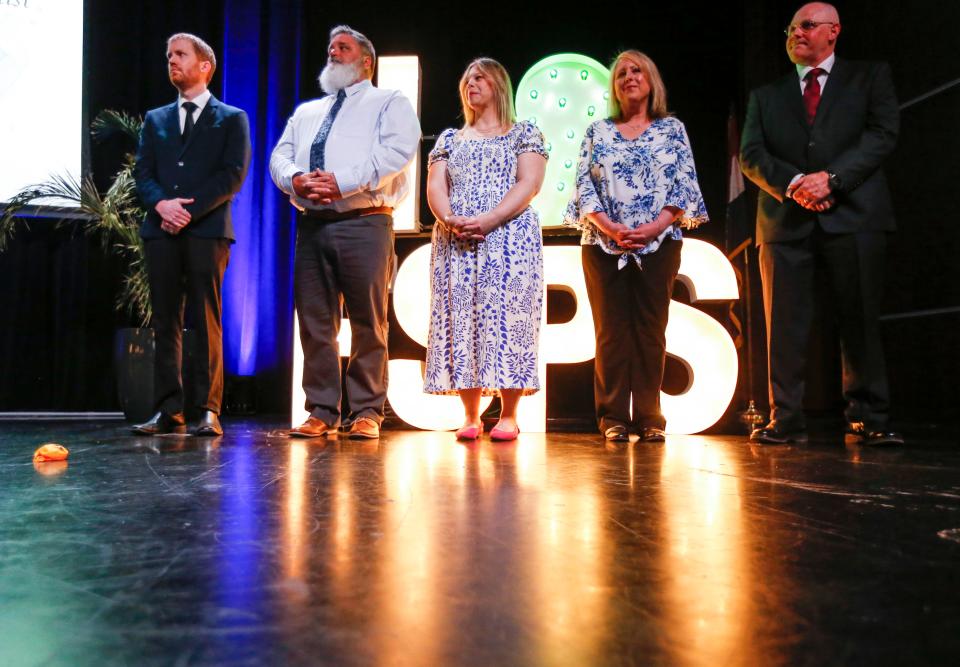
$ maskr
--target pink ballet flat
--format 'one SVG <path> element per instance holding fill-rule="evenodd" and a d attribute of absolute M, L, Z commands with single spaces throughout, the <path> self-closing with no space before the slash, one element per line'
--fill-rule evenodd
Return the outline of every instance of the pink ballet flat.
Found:
<path fill-rule="evenodd" d="M 464 427 L 456 431 L 455 435 L 457 440 L 477 440 L 483 431 L 482 423 L 480 426 L 474 426 Z"/>
<path fill-rule="evenodd" d="M 495 427 L 490 432 L 491 440 L 504 442 L 516 440 L 518 438 L 520 431 L 519 427 L 515 427 L 515 429 L 511 431 L 500 429 Z"/>

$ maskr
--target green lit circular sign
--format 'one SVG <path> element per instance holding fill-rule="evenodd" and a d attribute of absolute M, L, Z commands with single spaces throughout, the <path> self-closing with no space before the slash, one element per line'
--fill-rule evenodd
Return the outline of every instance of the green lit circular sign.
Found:
<path fill-rule="evenodd" d="M 526 71 L 517 88 L 515 105 L 518 119 L 532 121 L 543 132 L 550 157 L 541 191 L 531 203 L 540 216 L 541 226 L 561 226 L 564 212 L 574 186 L 579 149 L 588 124 L 607 116 L 610 71 L 596 60 L 580 54 L 564 53 L 550 56 L 538 62 Z"/>

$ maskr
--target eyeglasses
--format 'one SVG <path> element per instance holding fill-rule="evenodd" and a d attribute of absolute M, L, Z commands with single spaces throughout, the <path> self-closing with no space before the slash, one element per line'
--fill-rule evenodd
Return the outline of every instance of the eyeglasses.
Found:
<path fill-rule="evenodd" d="M 820 25 L 837 25 L 837 22 L 831 22 L 806 20 L 796 24 L 788 25 L 784 30 L 784 34 L 789 37 L 796 29 L 800 29 L 804 33 L 810 32 Z"/>

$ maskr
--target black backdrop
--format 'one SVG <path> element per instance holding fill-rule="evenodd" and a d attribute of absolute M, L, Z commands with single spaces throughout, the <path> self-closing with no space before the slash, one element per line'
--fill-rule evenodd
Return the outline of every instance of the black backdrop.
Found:
<path fill-rule="evenodd" d="M 578 51 L 606 63 L 621 47 L 639 47 L 657 60 L 668 88 L 671 109 L 687 124 L 712 222 L 695 235 L 724 247 L 727 172 L 726 123 L 731 104 L 740 121 L 748 89 L 788 71 L 781 30 L 796 7 L 795 3 L 746 0 L 709 6 L 684 0 L 668 3 L 603 5 L 575 11 L 544 5 L 413 3 L 302 4 L 301 89 L 307 98 L 317 89 L 314 79 L 324 60 L 328 28 L 343 21 L 367 33 L 382 54 L 419 53 L 423 70 L 422 127 L 427 136 L 460 122 L 456 85 L 465 63 L 481 54 L 503 61 L 516 82 L 536 60 L 559 51 Z M 956 123 L 960 115 L 959 86 L 904 110 L 900 145 L 888 164 L 900 225 L 891 245 L 885 330 L 897 415 L 904 419 L 958 413 L 947 389 L 957 379 L 959 354 L 953 344 L 960 315 L 956 311 L 905 317 L 923 310 L 948 310 L 960 306 L 953 179 L 960 159 Z M 100 249 L 68 229 L 56 230 L 40 220 L 0 257 L 0 313 L 0 409 L 115 409 L 116 403 L 109 371 L 113 330 L 124 321 L 111 310 L 119 269 Z M 172 98 L 162 56 L 166 36 L 180 29 L 201 34 L 220 52 L 223 40 L 223 1 L 125 3 L 107 0 L 87 0 L 84 43 L 86 107 L 89 118 L 105 107 L 141 113 Z M 952 39 L 960 12 L 954 3 L 922 1 L 913 3 L 838 2 L 844 27 L 838 53 L 844 57 L 885 59 L 891 63 L 902 103 L 960 76 Z M 826 321 L 814 342 L 818 363 L 811 370 L 810 408 L 827 409 L 838 404 L 837 352 Z M 262 411 L 286 412 L 284 372 L 260 382 L 258 401 Z M 101 183 L 114 171 L 124 147 L 111 144 L 90 150 L 92 171 Z M 589 395 L 567 395 L 557 406 L 590 405 Z M 764 399 L 762 358 L 758 358 L 754 393 Z M 759 315 L 753 332 L 756 349 L 763 350 Z M 568 370 L 573 378 L 589 377 L 588 365 Z M 740 407 L 745 393 L 742 389 L 733 407 Z M 219 94 L 220 75 L 211 86 Z"/>

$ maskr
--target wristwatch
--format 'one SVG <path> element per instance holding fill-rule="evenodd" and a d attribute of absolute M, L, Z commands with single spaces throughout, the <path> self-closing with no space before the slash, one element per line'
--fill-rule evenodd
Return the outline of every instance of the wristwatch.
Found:
<path fill-rule="evenodd" d="M 835 173 L 831 171 L 827 171 L 828 179 L 828 184 L 832 191 L 836 192 L 841 190 L 842 186 L 842 182 L 839 176 Z"/>

